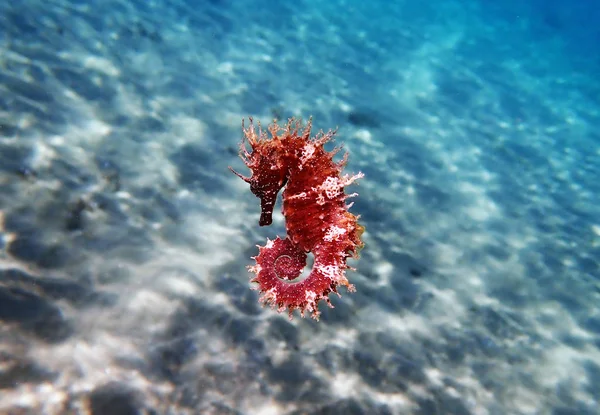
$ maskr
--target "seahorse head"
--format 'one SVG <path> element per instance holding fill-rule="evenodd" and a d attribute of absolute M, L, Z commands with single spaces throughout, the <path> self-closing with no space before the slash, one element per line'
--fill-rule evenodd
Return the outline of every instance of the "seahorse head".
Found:
<path fill-rule="evenodd" d="M 251 147 L 251 151 L 248 152 L 243 142 L 240 151 L 240 155 L 245 164 L 250 168 L 252 173 L 250 177 L 246 177 L 237 172 L 230 167 L 230 170 L 239 177 L 250 184 L 251 192 L 261 200 L 261 214 L 259 222 L 260 227 L 272 224 L 272 215 L 278 192 L 285 186 L 287 179 L 287 168 L 284 157 L 280 140 L 275 136 L 273 140 L 266 139 L 262 134 L 256 135 L 254 131 L 254 127 L 252 122 L 250 128 L 244 130 L 245 135 Z"/>

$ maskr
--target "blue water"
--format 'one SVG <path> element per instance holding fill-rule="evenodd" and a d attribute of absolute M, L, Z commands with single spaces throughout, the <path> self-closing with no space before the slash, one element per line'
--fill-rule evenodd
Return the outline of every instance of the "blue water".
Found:
<path fill-rule="evenodd" d="M 315 1 L 124 1 L 24 1 L 0 2 L 0 414 L 474 414 L 599 414 L 600 382 L 600 5 L 594 1 Z M 284 217 L 277 212 L 272 227 L 258 227 L 259 201 L 226 166 L 245 171 L 237 153 L 242 118 L 250 116 L 263 121 L 312 116 L 317 129 L 339 128 L 337 140 L 349 153 L 348 172 L 364 172 L 353 209 L 366 227 L 365 247 L 348 276 L 358 291 L 333 298 L 334 310 L 321 305 L 322 321 L 287 317 L 258 304 L 246 267 L 266 239 L 285 234 Z"/>

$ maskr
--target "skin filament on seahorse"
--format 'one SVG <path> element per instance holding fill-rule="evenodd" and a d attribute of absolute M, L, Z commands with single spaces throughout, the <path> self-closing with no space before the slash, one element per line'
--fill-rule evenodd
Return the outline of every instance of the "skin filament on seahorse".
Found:
<path fill-rule="evenodd" d="M 343 285 L 351 292 L 356 290 L 346 277 L 347 261 L 349 257 L 358 258 L 359 251 L 364 246 L 360 238 L 365 228 L 357 223 L 358 217 L 348 211 L 352 204 L 345 201 L 356 194 L 345 194 L 344 187 L 363 177 L 362 172 L 352 176 L 340 174 L 347 161 L 347 152 L 339 163 L 332 160 L 341 147 L 327 153 L 323 145 L 334 137 L 336 131 L 322 132 L 311 138 L 311 119 L 303 128 L 300 121 L 291 118 L 283 128 L 274 121 L 268 128 L 269 138 L 258 123 L 258 133 L 251 117 L 248 129 L 242 121 L 244 137 L 240 145 L 240 156 L 252 173 L 250 177 L 246 177 L 230 168 L 238 177 L 250 184 L 251 191 L 261 200 L 260 226 L 271 225 L 272 214 L 278 192 L 283 188 L 283 213 L 286 223 L 287 238 L 283 239 L 268 240 L 265 246 L 260 246 L 255 265 L 248 268 L 256 275 L 251 281 L 256 283 L 262 295 L 260 301 L 271 306 L 281 312 L 287 309 L 291 319 L 294 310 L 298 309 L 303 317 L 308 311 L 317 321 L 319 317 L 318 302 L 323 299 L 332 308 L 329 296 L 331 292 L 338 294 L 338 286 Z M 314 254 L 314 264 L 309 275 L 303 279 L 298 278 L 306 264 L 308 251 Z"/>

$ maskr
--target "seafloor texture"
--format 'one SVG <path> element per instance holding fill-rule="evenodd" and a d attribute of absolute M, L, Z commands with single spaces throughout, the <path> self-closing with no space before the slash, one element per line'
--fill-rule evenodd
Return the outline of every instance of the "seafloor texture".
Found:
<path fill-rule="evenodd" d="M 565 2 L 269 1 L 209 1 L 48 0 L 0 1 L 0 414 L 456 414 L 596 414 L 600 392 L 600 105 L 599 14 L 591 1 Z M 262 120 L 313 115 L 316 128 L 340 127 L 338 139 L 350 153 L 349 171 L 365 173 L 353 211 L 362 215 L 366 246 L 349 277 L 358 292 L 333 299 L 336 309 L 323 308 L 322 322 L 288 317 L 259 306 L 245 267 L 266 238 L 285 234 L 281 213 L 272 227 L 258 228 L 259 205 L 246 184 L 227 171 L 228 164 L 244 171 L 236 156 L 242 118 L 250 115 Z"/>

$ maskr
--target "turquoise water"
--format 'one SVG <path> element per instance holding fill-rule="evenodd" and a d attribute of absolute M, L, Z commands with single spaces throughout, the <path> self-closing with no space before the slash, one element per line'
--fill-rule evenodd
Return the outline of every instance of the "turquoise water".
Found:
<path fill-rule="evenodd" d="M 0 414 L 474 414 L 597 414 L 600 391 L 600 139 L 600 7 L 591 1 L 416 2 L 300 1 L 25 1 L 0 2 Z M 271 227 L 259 227 L 260 201 L 226 167 L 246 172 L 237 154 L 242 118 L 269 120 L 312 116 L 316 129 L 340 128 L 335 142 L 349 151 L 348 173 L 364 172 L 352 212 L 361 215 L 366 245 L 348 277 L 357 290 L 332 299 L 334 310 L 321 305 L 321 321 L 293 318 L 259 306 L 246 267 L 266 239 L 286 234 L 279 204 Z"/>

